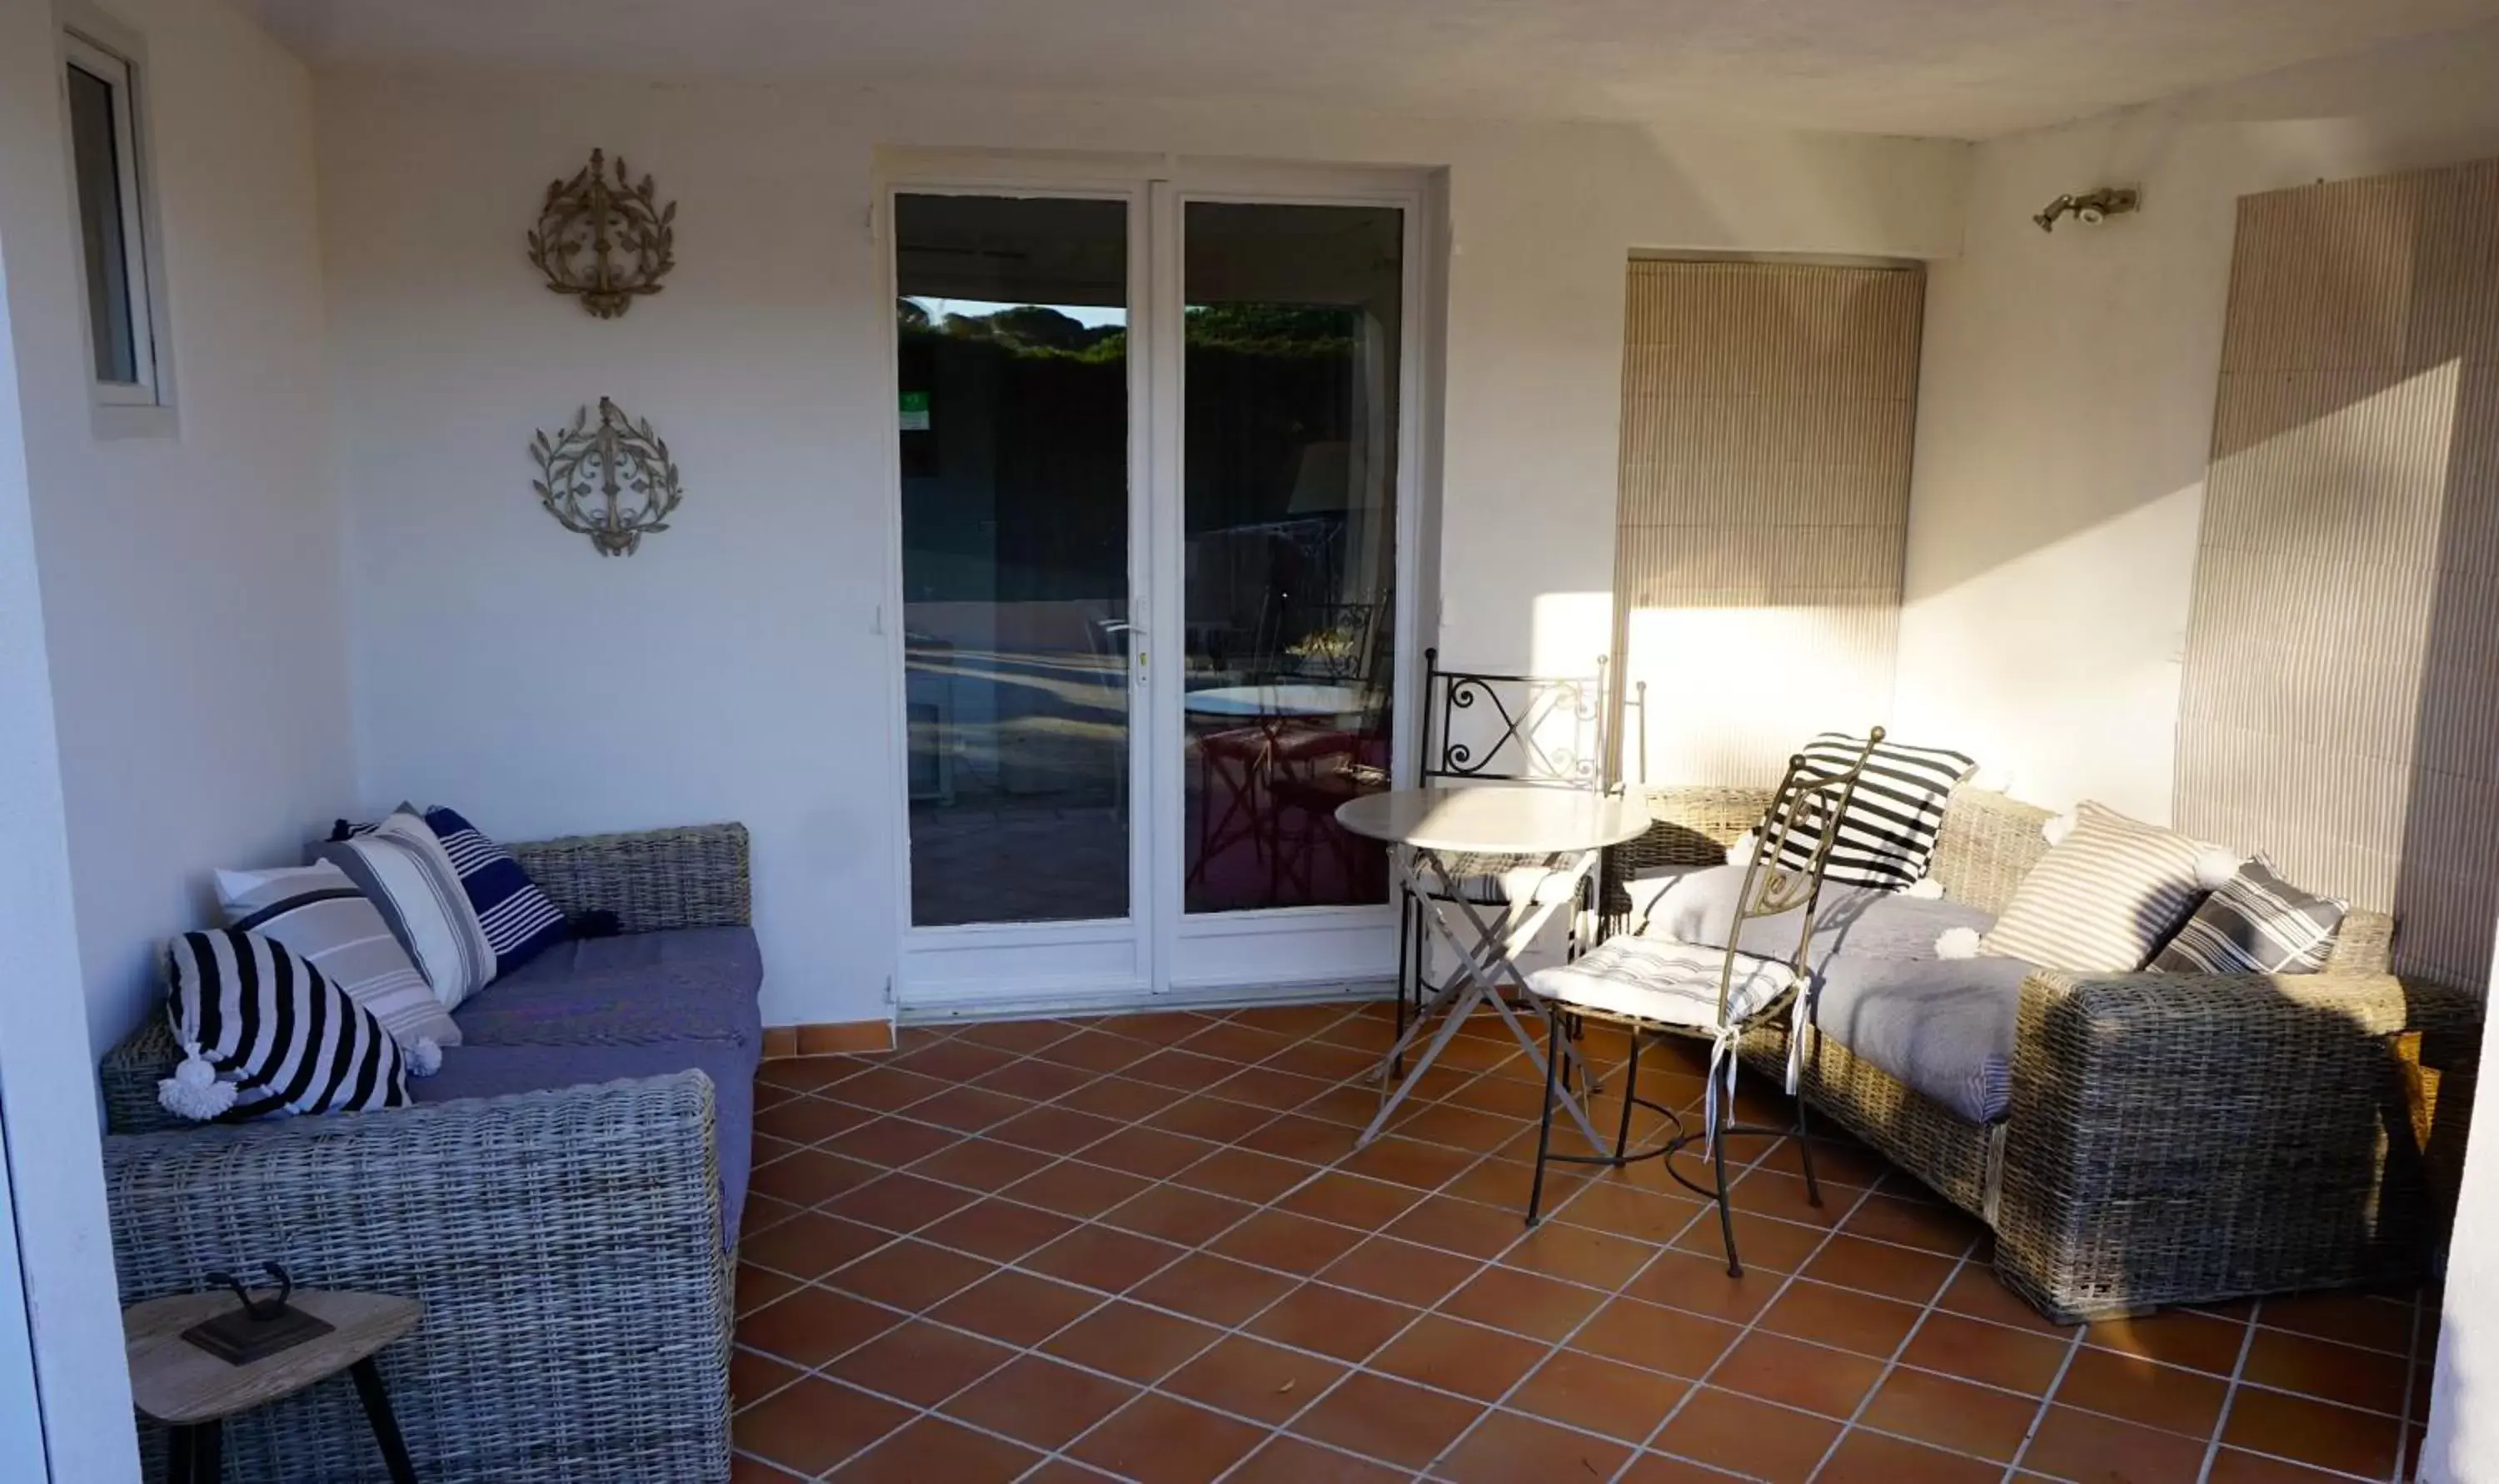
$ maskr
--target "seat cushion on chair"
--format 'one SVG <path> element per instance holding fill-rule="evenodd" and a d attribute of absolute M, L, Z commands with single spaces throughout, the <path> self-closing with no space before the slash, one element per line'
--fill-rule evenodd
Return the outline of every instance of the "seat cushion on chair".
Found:
<path fill-rule="evenodd" d="M 1719 997 L 1729 956 L 1725 951 L 1655 938 L 1625 935 L 1610 939 L 1567 964 L 1540 970 L 1527 977 L 1533 994 L 1571 1007 L 1633 1017 L 1648 1022 L 1706 1029 L 1719 1026 Z M 1738 953 L 1728 988 L 1727 1024 L 1748 1020 L 1784 996 L 1796 982 L 1787 963 Z"/>

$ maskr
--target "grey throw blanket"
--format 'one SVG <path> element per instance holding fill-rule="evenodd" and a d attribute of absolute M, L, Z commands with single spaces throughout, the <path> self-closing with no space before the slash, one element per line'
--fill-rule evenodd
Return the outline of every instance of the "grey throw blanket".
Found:
<path fill-rule="evenodd" d="M 1982 910 L 1941 900 L 1826 885 L 1808 948 L 1813 1021 L 1820 1031 L 1886 1073 L 1972 1122 L 1994 1122 L 2008 1107 L 2019 988 L 2032 965 L 2013 958 L 1939 959 L 1933 944 L 1946 929 L 1967 926 L 1983 934 L 1994 919 Z M 1727 947 L 1744 868 L 1735 863 L 1633 883 L 1635 931 L 1715 948 Z M 1738 946 L 1745 952 L 1786 961 L 1796 951 L 1801 920 L 1795 912 L 1746 921 Z"/>

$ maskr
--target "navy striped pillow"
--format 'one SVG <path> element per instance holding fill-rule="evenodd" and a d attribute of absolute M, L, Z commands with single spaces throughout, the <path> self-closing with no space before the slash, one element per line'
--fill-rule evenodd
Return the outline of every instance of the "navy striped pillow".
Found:
<path fill-rule="evenodd" d="M 2147 967 L 2155 971 L 2213 975 L 2317 973 L 2327 963 L 2336 931 L 2348 911 L 2347 901 L 2309 893 L 2285 882 L 2262 856 L 2242 863 L 2233 877 L 2205 900 Z"/>
<path fill-rule="evenodd" d="M 437 807 L 425 809 L 422 816 L 451 860 L 472 911 L 496 957 L 496 976 L 508 973 L 545 950 L 573 936 L 568 920 L 544 891 L 534 883 L 512 855 L 453 809 Z"/>
<path fill-rule="evenodd" d="M 214 1115 L 221 1121 L 240 1121 L 280 1113 L 316 1113 L 407 1106 L 402 1050 L 376 1016 L 347 997 L 302 956 L 276 941 L 243 929 L 217 929 L 183 934 L 169 943 L 168 1016 L 176 1037 L 235 1088 L 233 1105 Z"/>

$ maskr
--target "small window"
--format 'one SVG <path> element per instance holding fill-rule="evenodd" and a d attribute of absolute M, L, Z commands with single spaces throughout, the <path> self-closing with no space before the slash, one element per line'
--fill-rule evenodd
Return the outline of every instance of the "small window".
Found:
<path fill-rule="evenodd" d="M 135 69 L 128 59 L 74 32 L 63 36 L 72 169 L 82 242 L 83 273 L 93 376 L 98 402 L 117 405 L 152 405 L 161 402 L 139 154 Z"/>

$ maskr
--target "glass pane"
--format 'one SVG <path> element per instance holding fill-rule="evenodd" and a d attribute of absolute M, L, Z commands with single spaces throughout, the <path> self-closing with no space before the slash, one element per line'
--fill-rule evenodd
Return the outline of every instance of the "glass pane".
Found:
<path fill-rule="evenodd" d="M 896 201 L 898 368 L 913 920 L 919 926 L 1121 918 L 1129 913 L 1127 207 L 1120 202 L 905 194 Z"/>
<path fill-rule="evenodd" d="M 114 84 L 74 64 L 67 69 L 76 188 L 81 223 L 95 379 L 126 385 L 138 381 L 127 244 L 125 238 Z"/>
<path fill-rule="evenodd" d="M 1185 209 L 1185 489 L 1187 798 L 1185 901 L 1193 912 L 1386 901 L 1383 854 L 1336 827 L 1333 809 L 1347 798 L 1387 787 L 1390 761 L 1403 215 L 1395 208 L 1192 203 Z"/>

